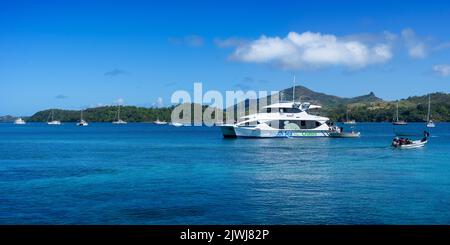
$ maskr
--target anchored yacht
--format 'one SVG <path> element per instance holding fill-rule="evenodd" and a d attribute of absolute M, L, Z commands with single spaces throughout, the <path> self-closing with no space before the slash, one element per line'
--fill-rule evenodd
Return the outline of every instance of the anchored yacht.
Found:
<path fill-rule="evenodd" d="M 346 121 L 344 121 L 344 124 L 356 124 L 356 121 L 354 120 L 350 120 L 349 117 L 349 112 L 347 109 L 346 116 Z"/>
<path fill-rule="evenodd" d="M 431 107 L 430 109 L 431 103 L 431 95 L 429 95 L 428 111 L 427 116 L 427 125 L 425 125 L 429 128 L 433 128 L 435 127 L 435 123 L 431 120 Z"/>
<path fill-rule="evenodd" d="M 47 124 L 50 125 L 61 125 L 61 121 L 57 120 L 54 120 L 54 110 L 52 109 L 50 114 L 47 120 Z M 48 119 L 52 118 L 51 119 L 51 120 Z"/>
<path fill-rule="evenodd" d="M 160 125 L 164 125 L 169 124 L 165 121 L 160 121 L 158 117 L 156 121 L 154 121 L 154 124 Z"/>
<path fill-rule="evenodd" d="M 18 125 L 22 125 L 26 124 L 26 121 L 21 118 L 17 118 L 14 122 L 14 124 Z"/>
<path fill-rule="evenodd" d="M 396 108 L 396 120 L 391 123 L 394 125 L 407 125 L 407 122 L 403 120 L 399 120 L 399 104 L 397 101 Z"/>
<path fill-rule="evenodd" d="M 318 105 L 313 105 L 308 102 L 280 102 L 265 107 L 258 113 L 242 117 L 242 121 L 233 125 L 227 124 L 220 126 L 224 137 L 229 137 L 233 138 L 238 137 L 272 138 L 277 137 L 282 137 L 286 138 L 295 137 L 339 137 L 342 135 L 341 128 L 328 125 L 329 118 L 320 116 L 312 115 L 307 112 L 311 109 L 318 109 L 322 107 Z"/>
<path fill-rule="evenodd" d="M 87 120 L 86 122 L 83 118 L 83 110 L 81 110 L 80 115 L 80 120 L 77 124 L 77 126 L 88 126 Z"/>
<path fill-rule="evenodd" d="M 127 124 L 127 122 L 121 119 L 120 118 L 120 104 L 118 107 L 117 116 L 117 120 L 112 122 L 112 124 Z"/>

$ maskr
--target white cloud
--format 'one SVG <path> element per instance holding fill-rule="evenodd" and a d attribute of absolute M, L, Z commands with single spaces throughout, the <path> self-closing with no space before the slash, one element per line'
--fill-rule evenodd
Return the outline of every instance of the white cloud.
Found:
<path fill-rule="evenodd" d="M 219 48 L 223 48 L 234 47 L 239 46 L 245 44 L 247 41 L 244 39 L 235 37 L 231 37 L 231 38 L 224 39 L 216 38 L 215 37 L 214 42 Z"/>
<path fill-rule="evenodd" d="M 426 46 L 424 41 L 423 41 L 415 34 L 414 30 L 408 28 L 403 30 L 402 29 L 401 35 L 405 43 L 407 50 L 408 48 L 408 53 L 411 57 L 416 58 L 423 58 L 427 56 L 427 46 Z"/>
<path fill-rule="evenodd" d="M 163 107 L 164 106 L 163 102 L 163 98 L 162 97 L 158 97 L 156 101 L 156 106 L 159 107 Z"/>
<path fill-rule="evenodd" d="M 199 47 L 203 46 L 204 42 L 204 40 L 201 36 L 195 35 L 187 35 L 189 36 L 179 37 L 173 37 L 168 39 L 169 43 L 173 44 L 174 45 L 186 45 L 192 47 Z"/>
<path fill-rule="evenodd" d="M 388 41 L 376 43 L 370 45 L 361 41 L 347 37 L 345 38 L 339 38 L 334 35 L 330 35 L 318 33 L 306 32 L 300 34 L 295 32 L 290 32 L 285 38 L 262 36 L 258 39 L 246 44 L 239 45 L 235 50 L 231 58 L 239 61 L 255 63 L 266 63 L 278 65 L 285 69 L 315 68 L 329 66 L 344 66 L 353 69 L 362 68 L 372 64 L 388 62 L 393 56 L 390 45 Z"/>
<path fill-rule="evenodd" d="M 441 43 L 434 48 L 435 51 L 437 51 L 450 48 L 450 42 L 443 42 L 445 43 Z"/>
<path fill-rule="evenodd" d="M 123 105 L 125 101 L 124 100 L 123 98 L 120 98 L 116 100 L 115 103 L 115 104 L 119 105 Z"/>
<path fill-rule="evenodd" d="M 127 71 L 116 68 L 112 70 L 104 73 L 105 76 L 111 76 L 113 77 L 121 75 L 128 74 L 128 72 Z"/>
<path fill-rule="evenodd" d="M 434 65 L 432 69 L 433 69 L 433 71 L 441 75 L 442 76 L 449 76 L 450 74 L 450 64 L 441 64 L 437 65 Z"/>

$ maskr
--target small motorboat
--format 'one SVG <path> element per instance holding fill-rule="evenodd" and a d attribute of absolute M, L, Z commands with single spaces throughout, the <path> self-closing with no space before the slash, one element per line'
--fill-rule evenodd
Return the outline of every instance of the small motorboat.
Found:
<path fill-rule="evenodd" d="M 420 148 L 424 146 L 428 141 L 429 133 L 425 131 L 424 134 L 424 138 L 423 138 L 420 140 L 412 140 L 408 138 L 405 138 L 395 137 L 392 142 L 392 146 L 395 148 L 403 149 L 407 149 Z"/>
<path fill-rule="evenodd" d="M 329 137 L 336 138 L 359 138 L 361 135 L 361 133 L 357 131 L 354 130 L 354 127 L 351 127 L 351 131 L 347 132 L 344 132 L 344 128 L 342 127 L 335 126 L 331 126 L 330 129 Z"/>
<path fill-rule="evenodd" d="M 361 136 L 360 132 L 353 131 L 351 132 L 342 132 L 330 133 L 330 137 L 335 138 L 359 138 Z"/>
<path fill-rule="evenodd" d="M 419 148 L 424 146 L 428 141 L 427 139 L 417 140 L 411 141 L 413 140 L 405 139 L 404 143 L 399 143 L 402 142 L 402 139 L 397 140 L 399 141 L 394 140 L 392 144 L 393 147 L 397 148 L 406 149 Z"/>

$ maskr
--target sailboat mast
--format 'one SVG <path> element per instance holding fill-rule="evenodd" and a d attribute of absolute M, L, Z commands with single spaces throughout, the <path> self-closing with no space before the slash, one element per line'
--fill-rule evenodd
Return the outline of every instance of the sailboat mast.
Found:
<path fill-rule="evenodd" d="M 427 122 L 431 121 L 430 120 L 430 109 L 431 99 L 431 95 L 429 95 L 428 111 L 427 118 Z"/>
<path fill-rule="evenodd" d="M 120 119 L 120 104 L 118 107 L 118 115 L 117 113 L 118 117 L 118 122 Z"/>
<path fill-rule="evenodd" d="M 54 112 L 52 108 L 51 115 L 51 121 L 54 121 Z"/>
<path fill-rule="evenodd" d="M 397 101 L 396 117 L 396 119 L 397 123 L 399 120 L 399 102 Z"/>
<path fill-rule="evenodd" d="M 293 85 L 292 98 L 292 102 L 295 102 L 295 85 L 296 79 L 295 81 L 295 76 L 294 74 Z"/>

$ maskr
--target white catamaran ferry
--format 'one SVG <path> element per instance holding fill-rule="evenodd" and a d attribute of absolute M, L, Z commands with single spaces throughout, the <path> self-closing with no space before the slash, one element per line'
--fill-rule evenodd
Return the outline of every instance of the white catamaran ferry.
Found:
<path fill-rule="evenodd" d="M 350 137 L 350 135 L 344 135 L 340 127 L 327 125 L 329 118 L 325 117 L 308 114 L 309 109 L 318 109 L 322 107 L 318 105 L 313 105 L 308 102 L 280 102 L 265 107 L 258 113 L 242 117 L 242 121 L 235 124 L 227 124 L 220 126 L 224 137 L 251 137 L 255 138 L 294 137 Z M 359 136 L 359 133 L 355 133 L 355 137 Z"/>

